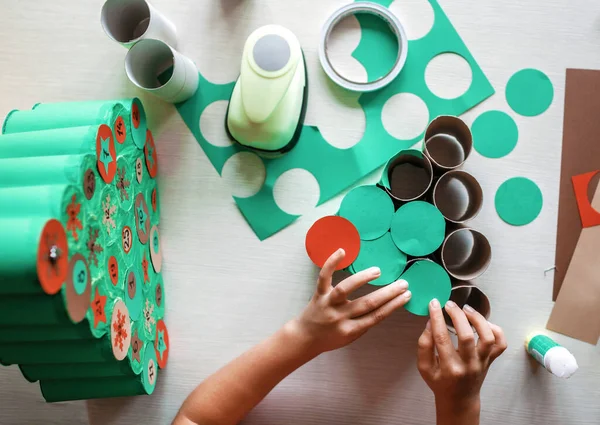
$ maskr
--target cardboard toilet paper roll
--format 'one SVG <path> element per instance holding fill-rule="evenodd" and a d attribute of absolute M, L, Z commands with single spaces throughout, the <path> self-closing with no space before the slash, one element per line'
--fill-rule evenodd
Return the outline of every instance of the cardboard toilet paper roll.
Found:
<path fill-rule="evenodd" d="M 6 134 L 0 135 L 0 158 L 39 157 L 46 156 L 67 155 L 88 154 L 94 152 L 99 126 L 85 126 L 35 131 L 27 131 L 23 133 Z"/>
<path fill-rule="evenodd" d="M 128 48 L 137 42 L 143 39 L 157 39 L 162 41 L 171 46 L 176 47 L 177 39 L 175 25 L 149 3 L 144 0 L 107 0 L 104 5 L 101 12 L 101 22 L 104 30 L 109 37 L 115 41 Z"/>
<path fill-rule="evenodd" d="M 12 326 L 0 328 L 0 343 L 27 342 L 61 341 L 68 340 L 85 340 L 94 338 L 90 333 L 88 324 L 83 321 L 78 324 L 72 324 L 60 326 L 49 326 L 45 325 L 35 326 Z"/>
<path fill-rule="evenodd" d="M 412 149 L 401 151 L 389 160 L 384 169 L 380 184 L 381 184 L 392 198 L 398 201 L 407 202 L 419 199 L 425 196 L 433 181 L 433 171 L 431 163 L 427 157 L 421 152 L 417 150 Z"/>
<path fill-rule="evenodd" d="M 462 309 L 466 303 L 473 308 L 488 320 L 491 314 L 491 307 L 489 299 L 485 293 L 476 286 L 462 282 L 453 287 L 449 299 L 453 301 Z M 444 316 L 448 327 L 451 332 L 455 333 L 455 329 L 449 316 L 444 310 Z"/>
<path fill-rule="evenodd" d="M 30 382 L 34 382 L 44 380 L 63 380 L 89 378 L 122 377 L 135 376 L 128 362 L 121 362 L 113 361 L 111 362 L 87 363 L 55 364 L 36 364 L 20 365 L 19 367 L 24 377 Z"/>
<path fill-rule="evenodd" d="M 134 45 L 128 52 L 125 60 L 126 72 L 130 81 L 139 88 L 152 94 L 170 103 L 178 103 L 188 99 L 197 91 L 199 80 L 197 68 L 191 60 L 161 41 L 153 39 L 143 39 Z"/>
<path fill-rule="evenodd" d="M 440 174 L 452 169 L 459 167 L 466 161 L 472 150 L 472 135 L 468 126 L 460 119 L 454 116 L 439 116 L 432 121 L 427 128 L 425 134 L 424 153 L 430 159 L 433 166 L 437 173 Z"/>
<path fill-rule="evenodd" d="M 469 281 L 475 279 L 483 274 L 487 269 L 491 262 L 492 252 L 489 242 L 485 236 L 480 232 L 470 228 L 461 228 L 451 232 L 444 241 L 441 248 L 441 261 L 448 274 L 454 278 L 463 281 Z"/>
<path fill-rule="evenodd" d="M 434 187 L 432 196 L 434 205 L 438 208 L 446 220 L 458 224 L 463 223 L 474 218 L 480 212 L 483 202 L 483 191 L 477 179 L 467 172 L 460 170 L 453 170 L 445 173 L 439 178 Z"/>

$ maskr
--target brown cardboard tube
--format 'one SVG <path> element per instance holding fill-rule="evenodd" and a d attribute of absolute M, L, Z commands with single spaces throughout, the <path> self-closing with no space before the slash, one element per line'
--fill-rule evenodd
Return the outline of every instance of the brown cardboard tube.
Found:
<path fill-rule="evenodd" d="M 487 320 L 488 320 L 491 314 L 491 305 L 489 299 L 485 293 L 475 285 L 470 284 L 462 282 L 452 288 L 450 299 L 457 304 L 459 308 L 463 308 L 466 303 L 478 312 Z M 444 311 L 444 317 L 448 327 L 451 332 L 456 333 L 450 316 Z"/>
<path fill-rule="evenodd" d="M 482 275 L 487 269 L 491 261 L 492 254 L 491 247 L 488 240 L 482 233 L 470 228 L 461 228 L 450 233 L 445 239 L 441 249 L 441 260 L 442 264 L 452 278 L 464 281 L 470 281 Z"/>
<path fill-rule="evenodd" d="M 427 128 L 425 134 L 424 153 L 430 160 L 437 172 L 445 172 L 461 166 L 467 159 L 472 149 L 472 135 L 470 129 L 462 120 L 454 116 L 439 116 L 432 121 Z"/>
<path fill-rule="evenodd" d="M 433 169 L 431 163 L 427 157 L 417 150 L 404 150 L 399 153 L 388 162 L 384 170 L 384 175 L 382 178 L 383 185 L 388 194 L 398 201 L 407 202 L 419 199 L 425 196 L 431 187 L 433 180 Z"/>
<path fill-rule="evenodd" d="M 467 172 L 459 170 L 452 170 L 442 175 L 435 184 L 432 197 L 433 203 L 440 211 L 445 218 L 450 222 L 460 224 L 472 219 L 478 214 L 482 206 L 483 200 L 483 191 L 477 179 Z"/>

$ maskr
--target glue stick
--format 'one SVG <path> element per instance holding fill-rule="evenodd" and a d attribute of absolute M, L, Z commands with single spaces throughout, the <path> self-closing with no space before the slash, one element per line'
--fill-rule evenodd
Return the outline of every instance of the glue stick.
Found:
<path fill-rule="evenodd" d="M 533 333 L 525 340 L 525 347 L 528 353 L 533 357 L 549 371 L 556 376 L 563 378 L 569 378 L 577 371 L 578 367 L 576 359 L 568 350 L 557 343 L 546 335 Z"/>

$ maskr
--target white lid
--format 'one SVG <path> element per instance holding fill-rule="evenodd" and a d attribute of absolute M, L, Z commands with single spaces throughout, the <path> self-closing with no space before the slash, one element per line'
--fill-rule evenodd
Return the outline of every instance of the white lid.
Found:
<path fill-rule="evenodd" d="M 565 348 L 561 346 L 551 348 L 546 355 L 545 360 L 546 366 L 550 372 L 557 376 L 565 379 L 571 377 L 578 369 L 578 365 L 574 356 Z"/>

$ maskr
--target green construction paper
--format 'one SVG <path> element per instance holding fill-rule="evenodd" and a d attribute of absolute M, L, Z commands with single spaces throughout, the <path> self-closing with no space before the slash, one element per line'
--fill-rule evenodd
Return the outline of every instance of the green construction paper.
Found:
<path fill-rule="evenodd" d="M 357 258 L 349 268 L 352 273 L 356 273 L 367 268 L 376 266 L 380 268 L 382 276 L 368 283 L 377 286 L 383 286 L 392 283 L 397 280 L 402 273 L 406 264 L 407 258 L 405 254 L 398 249 L 392 240 L 390 232 L 386 232 L 383 236 L 375 240 L 361 241 L 361 246 L 359 254 Z"/>
<path fill-rule="evenodd" d="M 44 364 L 38 365 L 20 365 L 19 367 L 24 377 L 30 382 L 34 382 L 42 380 L 50 380 L 57 379 L 62 380 L 86 378 L 125 377 L 129 376 L 134 377 L 135 375 L 129 363 L 125 361 L 120 362 L 114 361 L 112 362 L 88 363 L 51 364 L 51 365 Z"/>
<path fill-rule="evenodd" d="M 351 149 L 338 149 L 327 143 L 316 127 L 304 126 L 297 145 L 290 152 L 279 158 L 262 158 L 267 173 L 263 187 L 254 195 L 246 198 L 233 197 L 240 210 L 261 241 L 294 222 L 300 216 L 287 214 L 276 205 L 273 196 L 273 187 L 278 177 L 290 169 L 301 168 L 310 172 L 318 181 L 320 189 L 319 206 L 383 164 L 400 150 L 409 148 L 422 139 L 422 134 L 410 140 L 399 140 L 391 136 L 383 127 L 381 113 L 385 103 L 395 94 L 406 92 L 419 96 L 428 106 L 430 119 L 439 115 L 459 115 L 481 102 L 494 93 L 493 88 L 456 32 L 436 0 L 429 0 L 435 13 L 435 24 L 429 34 L 419 40 L 409 41 L 408 58 L 404 68 L 399 77 L 388 86 L 376 92 L 361 94 L 359 102 L 366 115 L 366 129 L 363 138 Z M 184 121 L 219 174 L 227 160 L 236 153 L 247 149 L 235 144 L 225 147 L 214 146 L 207 141 L 201 133 L 198 123 L 202 113 L 208 105 L 219 100 L 228 100 L 233 89 L 234 83 L 220 85 L 211 83 L 199 74 L 199 89 L 192 98 L 176 106 Z M 436 56 L 447 52 L 459 54 L 470 64 L 472 71 L 472 84 L 464 95 L 456 99 L 442 99 L 436 96 L 427 88 L 424 77 L 426 65 Z M 381 44 L 390 42 L 386 32 L 369 30 L 369 36 L 363 37 L 354 55 L 366 68 L 369 76 L 375 75 L 387 66 L 389 59 L 379 57 Z"/>
<path fill-rule="evenodd" d="M 72 400 L 82 400 L 98 398 L 126 397 L 147 394 L 140 377 L 135 377 L 115 377 L 93 378 L 54 380 L 44 380 L 40 381 L 40 386 L 43 397 L 48 402 L 58 402 Z"/>
<path fill-rule="evenodd" d="M 442 266 L 429 260 L 421 260 L 414 263 L 402 274 L 401 278 L 407 281 L 412 295 L 410 301 L 405 305 L 405 309 L 414 315 L 425 316 L 429 315 L 428 305 L 435 297 L 443 307 L 450 297 L 451 289 L 451 282 L 449 276 Z"/>
<path fill-rule="evenodd" d="M 30 342 L 58 341 L 71 340 L 85 340 L 95 338 L 91 334 L 87 323 L 83 321 L 77 324 L 71 324 L 64 326 L 49 326 L 45 325 L 35 326 L 20 326 L 0 327 L 0 344 L 7 343 Z"/>
<path fill-rule="evenodd" d="M 30 132 L 0 135 L 0 158 L 37 157 L 52 155 L 71 155 L 91 153 L 95 154 L 96 134 L 97 136 L 98 126 L 86 126 L 80 127 L 64 128 Z"/>
<path fill-rule="evenodd" d="M 14 293 L 18 294 L 23 289 L 30 293 L 43 293 L 37 281 L 37 253 L 41 232 L 49 217 L 38 217 L 16 218 L 8 219 L 0 218 L 0 234 L 4 243 L 0 243 L 0 294 Z"/>
<path fill-rule="evenodd" d="M 55 156 L 27 157 L 0 159 L 0 188 L 9 187 L 32 186 L 40 184 L 40 175 L 43 175 L 43 183 L 50 185 L 71 183 L 76 184 L 81 183 L 83 176 L 81 165 L 85 155 L 62 155 Z"/>
<path fill-rule="evenodd" d="M 501 111 L 493 110 L 484 112 L 476 118 L 472 125 L 473 146 L 476 151 L 483 156 L 490 158 L 500 158 L 510 153 L 516 146 L 518 139 L 518 129 L 514 120 L 507 114 Z"/>
<path fill-rule="evenodd" d="M 361 239 L 365 241 L 379 238 L 389 230 L 392 217 L 394 213 L 394 205 L 389 195 L 377 186 L 372 185 L 368 186 L 360 186 L 353 189 L 345 196 L 341 203 L 338 215 L 347 219 L 354 224 L 358 231 Z"/>
<path fill-rule="evenodd" d="M 368 49 L 370 45 L 377 44 L 378 48 L 378 60 L 372 62 L 370 67 L 367 72 L 368 82 L 372 82 L 381 78 L 388 74 L 394 66 L 398 55 L 398 41 L 396 36 L 386 22 L 382 26 L 382 18 L 372 14 L 366 13 L 360 13 L 355 15 L 361 28 L 361 42 L 353 52 L 352 56 L 358 60 L 368 56 L 369 52 L 363 52 L 362 49 Z M 387 7 L 386 3 L 382 5 Z"/>
<path fill-rule="evenodd" d="M 444 217 L 438 209 L 432 204 L 422 201 L 414 201 L 406 204 L 399 208 L 393 216 L 391 226 L 391 235 L 396 246 L 406 254 L 417 257 L 429 255 L 441 246 L 444 239 L 446 226 Z"/>
<path fill-rule="evenodd" d="M 0 300 L 0 327 L 19 326 L 60 326 L 73 324 L 66 311 L 62 296 L 60 293 L 51 296 L 44 293 L 39 294 L 15 295 L 1 295 Z M 2 345 L 0 348 L 0 357 L 4 358 L 3 354 L 4 350 Z"/>
<path fill-rule="evenodd" d="M 541 71 L 536 69 L 522 69 L 514 74 L 509 80 L 506 87 L 506 96 L 507 102 L 513 111 L 521 115 L 530 117 L 539 115 L 546 111 L 553 101 L 554 91 L 552 83 L 547 75 Z"/>
<path fill-rule="evenodd" d="M 495 204 L 496 210 L 500 218 L 507 223 L 516 226 L 520 226 L 528 224 L 535 220 L 541 211 L 543 204 L 543 196 L 541 191 L 537 185 L 532 181 L 523 177 L 515 177 L 506 181 L 498 188 L 495 198 Z"/>

